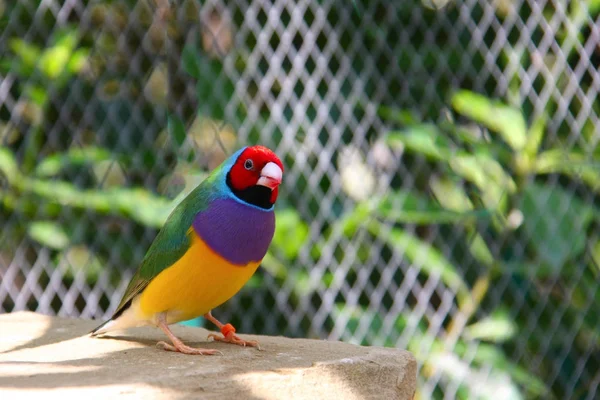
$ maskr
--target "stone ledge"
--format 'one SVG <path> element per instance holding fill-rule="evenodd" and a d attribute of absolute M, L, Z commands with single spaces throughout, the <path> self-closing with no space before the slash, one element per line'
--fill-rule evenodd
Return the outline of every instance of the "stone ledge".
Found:
<path fill-rule="evenodd" d="M 274 399 L 412 399 L 416 388 L 416 360 L 409 352 L 397 349 L 359 346 L 338 342 L 240 334 L 245 338 L 259 340 L 262 350 L 206 341 L 208 330 L 175 325 L 174 332 L 188 344 L 194 346 L 220 349 L 224 356 L 192 356 L 164 351 L 154 346 L 158 340 L 165 340 L 161 331 L 155 328 L 137 328 L 102 339 L 88 337 L 87 333 L 98 324 L 94 321 L 51 317 L 29 312 L 0 315 L 0 399 L 46 398 L 107 399 L 111 398 L 176 399 L 198 398 L 203 399 L 269 400 Z"/>

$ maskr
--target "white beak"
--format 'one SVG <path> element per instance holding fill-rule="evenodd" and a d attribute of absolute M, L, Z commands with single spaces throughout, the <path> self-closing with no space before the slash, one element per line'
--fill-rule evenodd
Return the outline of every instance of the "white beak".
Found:
<path fill-rule="evenodd" d="M 272 190 L 278 186 L 282 181 L 282 170 L 275 162 L 270 162 L 265 165 L 261 171 L 260 177 L 258 181 L 257 180 L 257 185 L 261 185 L 269 188 Z"/>

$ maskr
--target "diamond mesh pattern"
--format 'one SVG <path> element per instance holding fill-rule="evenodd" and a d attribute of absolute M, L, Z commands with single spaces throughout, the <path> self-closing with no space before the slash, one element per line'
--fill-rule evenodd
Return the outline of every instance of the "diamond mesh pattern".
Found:
<path fill-rule="evenodd" d="M 299 2 L 275 1 L 52 1 L 0 2 L 0 311 L 33 310 L 41 313 L 104 319 L 114 311 L 134 271 L 171 208 L 213 168 L 241 144 L 262 143 L 277 151 L 287 168 L 278 209 L 278 231 L 263 267 L 242 291 L 214 313 L 243 332 L 333 339 L 362 344 L 409 348 L 419 360 L 419 398 L 597 398 L 600 384 L 600 249 L 598 144 L 600 140 L 600 3 L 596 1 L 516 0 Z M 463 112 L 451 96 L 463 88 L 503 102 L 519 110 L 531 131 L 545 117 L 537 158 L 529 164 L 518 157 L 506 156 L 518 125 L 513 124 L 487 154 L 514 179 L 517 190 L 506 189 L 507 203 L 483 201 L 486 208 L 496 209 L 505 219 L 445 220 L 447 214 L 427 211 L 456 200 L 452 193 L 465 193 L 469 205 L 486 188 L 460 169 L 461 159 L 498 140 L 498 130 L 486 124 L 483 114 Z M 393 144 L 388 137 L 433 126 L 483 138 L 464 148 L 454 138 L 449 161 L 427 149 L 429 142 Z M 515 117 L 493 108 L 502 122 Z"/>

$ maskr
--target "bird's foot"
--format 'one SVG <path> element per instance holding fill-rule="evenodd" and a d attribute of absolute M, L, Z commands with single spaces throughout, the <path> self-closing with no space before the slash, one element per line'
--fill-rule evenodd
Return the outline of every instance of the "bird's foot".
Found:
<path fill-rule="evenodd" d="M 183 354 L 194 355 L 213 355 L 217 354 L 224 355 L 220 351 L 213 349 L 206 349 L 190 347 L 179 341 L 174 342 L 174 346 L 163 341 L 157 343 L 157 347 L 162 347 L 165 351 L 179 352 Z"/>
<path fill-rule="evenodd" d="M 209 334 L 208 339 L 212 339 L 216 341 L 222 342 L 229 343 L 242 346 L 255 347 L 259 350 L 261 350 L 258 342 L 253 340 L 248 341 L 240 338 L 239 336 L 235 335 L 235 328 L 231 324 L 227 324 L 222 326 L 221 330 L 222 336 L 215 334 Z"/>

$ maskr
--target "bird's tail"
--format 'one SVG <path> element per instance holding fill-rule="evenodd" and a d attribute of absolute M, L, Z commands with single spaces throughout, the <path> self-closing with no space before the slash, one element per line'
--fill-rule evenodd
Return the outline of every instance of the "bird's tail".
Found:
<path fill-rule="evenodd" d="M 114 321 L 111 319 L 109 319 L 94 329 L 89 333 L 92 336 L 96 336 L 107 332 L 111 330 L 110 328 L 111 326 Z"/>
<path fill-rule="evenodd" d="M 122 307 L 109 319 L 90 332 L 90 336 L 97 336 L 112 331 L 147 325 L 151 321 L 144 319 L 140 319 L 138 316 L 138 311 L 139 303 L 130 301 Z"/>

